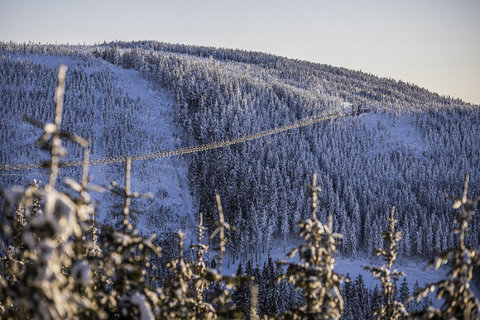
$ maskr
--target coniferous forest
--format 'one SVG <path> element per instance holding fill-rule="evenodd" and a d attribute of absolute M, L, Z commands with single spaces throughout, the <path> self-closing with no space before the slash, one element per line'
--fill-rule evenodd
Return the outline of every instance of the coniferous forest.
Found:
<path fill-rule="evenodd" d="M 0 311 L 5 318 L 146 318 L 239 318 L 332 319 L 479 318 L 479 304 L 472 291 L 478 274 L 480 221 L 475 213 L 479 198 L 479 107 L 438 95 L 408 84 L 359 72 L 253 52 L 147 42 L 120 42 L 91 46 L 63 46 L 5 43 L 0 44 L 1 104 L 1 182 L 4 189 L 1 238 Z M 315 117 L 334 113 L 340 117 L 260 139 L 182 156 L 188 196 L 176 196 L 160 174 L 178 164 L 161 160 L 130 161 L 140 155 L 230 140 Z M 396 269 L 396 259 L 432 259 L 432 268 L 449 267 L 446 278 L 425 287 L 408 287 L 405 274 Z M 374 290 L 367 288 L 361 275 L 351 279 L 335 272 L 335 256 L 375 255 L 383 265 L 368 267 L 379 284 Z M 284 262 L 266 258 L 273 248 L 293 243 L 295 247 Z M 238 261 L 237 274 L 222 274 L 222 259 Z M 88 165 L 94 159 L 121 159 L 104 169 Z M 15 164 L 37 163 L 41 170 L 7 170 Z M 161 96 L 161 108 L 152 110 L 147 94 Z M 84 159 L 82 165 L 64 168 L 61 162 Z M 128 78 L 136 76 L 147 86 L 141 89 Z M 171 127 L 158 126 L 161 117 L 169 117 Z M 158 132 L 172 133 L 168 140 L 159 139 Z M 59 61 L 69 66 L 57 74 Z M 91 180 L 89 173 L 102 177 L 104 181 Z M 442 298 L 434 305 L 430 292 Z M 192 206 L 178 203 L 190 198 Z"/>

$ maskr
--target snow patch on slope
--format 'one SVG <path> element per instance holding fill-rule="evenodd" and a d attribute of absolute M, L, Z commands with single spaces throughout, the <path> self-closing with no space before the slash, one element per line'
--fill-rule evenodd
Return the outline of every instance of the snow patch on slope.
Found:
<path fill-rule="evenodd" d="M 366 127 L 375 137 L 378 147 L 376 148 L 377 152 L 388 152 L 395 149 L 404 148 L 419 156 L 426 150 L 425 141 L 423 134 L 409 119 L 407 115 L 403 115 L 394 117 L 390 115 L 372 112 L 370 113 L 365 113 L 359 116 Z"/>
<path fill-rule="evenodd" d="M 60 56 L 55 56 L 35 54 L 23 54 L 17 53 L 16 58 L 20 61 L 28 61 L 37 64 L 45 66 L 47 68 L 54 69 L 58 68 L 60 64 L 66 65 L 69 67 L 75 65 L 84 63 L 84 61 L 74 59 L 70 57 Z"/>

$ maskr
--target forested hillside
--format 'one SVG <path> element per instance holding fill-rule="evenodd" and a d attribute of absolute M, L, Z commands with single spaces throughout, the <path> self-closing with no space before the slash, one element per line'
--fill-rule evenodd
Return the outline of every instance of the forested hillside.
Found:
<path fill-rule="evenodd" d="M 325 222 L 328 214 L 333 214 L 333 227 L 344 235 L 341 252 L 355 256 L 359 249 L 370 253 L 382 244 L 381 233 L 391 206 L 396 204 L 399 227 L 405 233 L 400 245 L 401 255 L 428 257 L 455 244 L 450 228 L 453 218 L 443 194 L 460 186 L 463 174 L 468 171 L 472 181 L 480 181 L 480 107 L 435 94 L 413 85 L 360 72 L 260 53 L 150 42 L 106 43 L 95 46 L 61 46 L 2 44 L 0 48 L 1 102 L 3 114 L 0 131 L 1 150 L 0 163 L 23 163 L 39 159 L 31 146 L 36 133 L 19 122 L 23 113 L 43 121 L 54 117 L 49 107 L 53 95 L 56 67 L 59 60 L 69 60 L 64 127 L 91 140 L 94 158 L 131 155 L 196 145 L 234 138 L 292 123 L 305 118 L 336 112 L 346 114 L 341 118 L 244 143 L 181 157 L 188 165 L 188 180 L 195 209 L 205 213 L 207 222 L 213 221 L 214 193 L 221 195 L 227 221 L 240 228 L 243 232 L 231 234 L 230 252 L 245 257 L 259 250 L 272 248 L 274 239 L 282 239 L 284 244 L 297 234 L 296 221 L 308 217 L 307 194 L 301 191 L 312 172 L 317 172 L 321 191 L 318 218 Z M 174 135 L 167 143 L 156 135 L 165 125 L 154 117 L 162 118 L 140 98 L 146 94 L 134 87 L 130 91 L 118 89 L 118 72 L 134 72 L 148 85 L 147 92 L 162 92 L 170 109 Z M 182 206 L 158 206 L 174 192 L 170 184 L 153 191 L 159 200 L 146 208 L 151 233 L 162 226 L 162 221 Z M 156 177 L 157 169 L 166 159 L 138 163 L 131 174 L 140 176 L 139 183 L 147 184 Z M 468 245 L 479 247 L 480 221 L 477 215 L 471 223 L 472 231 L 466 241 Z M 17 183 L 25 177 L 1 174 L 1 184 Z M 361 104 L 372 111 L 356 116 L 351 113 L 351 107 Z M 472 183 L 471 194 L 479 194 L 479 183 Z M 176 212 L 178 223 L 189 224 L 181 218 L 183 213 Z M 80 149 L 73 147 L 73 157 L 80 158 Z M 115 177 L 116 166 L 104 167 Z"/>

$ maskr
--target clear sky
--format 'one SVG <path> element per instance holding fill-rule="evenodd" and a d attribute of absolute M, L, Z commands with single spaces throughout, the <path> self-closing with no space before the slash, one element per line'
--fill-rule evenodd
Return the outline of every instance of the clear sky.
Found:
<path fill-rule="evenodd" d="M 480 104 L 480 0 L 474 0 L 310 0 L 283 1 L 279 0 L 167 0 L 130 0 L 65 0 L 61 1 L 39 0 L 0 0 L 0 40 L 20 42 L 27 41 L 55 43 L 91 43 L 115 40 L 155 40 L 167 42 L 253 50 L 360 70 L 381 76 L 404 80 L 439 93 L 461 98 L 465 101 Z"/>

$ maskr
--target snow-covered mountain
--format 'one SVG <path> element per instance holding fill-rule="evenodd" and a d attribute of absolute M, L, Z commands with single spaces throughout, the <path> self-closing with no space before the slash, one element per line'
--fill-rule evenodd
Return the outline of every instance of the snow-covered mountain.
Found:
<path fill-rule="evenodd" d="M 454 244 L 452 229 L 453 211 L 444 193 L 459 193 L 465 172 L 471 172 L 471 194 L 480 194 L 480 107 L 433 93 L 414 85 L 351 70 L 253 52 L 168 44 L 144 41 L 83 46 L 23 45 L 4 43 L 0 45 L 0 101 L 2 112 L 0 132 L 0 163 L 27 163 L 40 160 L 44 155 L 33 146 L 39 131 L 20 120 L 24 114 L 42 121 L 52 120 L 56 67 L 61 63 L 69 67 L 65 100 L 64 128 L 84 136 L 92 142 L 92 159 L 131 156 L 231 139 L 293 123 L 311 117 L 338 112 L 345 115 L 337 119 L 244 143 L 189 155 L 133 162 L 133 190 L 154 192 L 154 200 L 135 203 L 145 214 L 138 222 L 142 232 L 168 233 L 180 228 L 190 229 L 199 210 L 205 213 L 207 222 L 217 219 L 213 195 L 220 193 L 227 220 L 240 228 L 243 232 L 231 235 L 230 253 L 245 259 L 261 249 L 267 252 L 277 244 L 285 244 L 296 235 L 296 222 L 308 214 L 308 197 L 306 189 L 313 172 L 317 172 L 322 190 L 320 218 L 333 214 L 335 228 L 344 235 L 342 250 L 345 255 L 355 256 L 359 250 L 369 252 L 382 245 L 381 233 L 391 206 L 396 204 L 400 227 L 405 232 L 399 250 L 403 256 L 427 257 Z M 112 180 L 123 180 L 123 163 L 91 166 L 95 184 L 105 184 Z M 1 186 L 45 178 L 42 170 L 0 172 Z M 470 245 L 479 247 L 480 219 L 477 215 L 472 222 L 471 236 L 466 240 Z M 113 219 L 109 195 L 98 210 L 105 221 Z M 71 145 L 69 159 L 80 159 L 80 149 Z M 79 176 L 79 169 L 69 168 L 62 171 L 65 176 Z M 352 114 L 352 107 L 370 108 L 368 113 Z"/>

